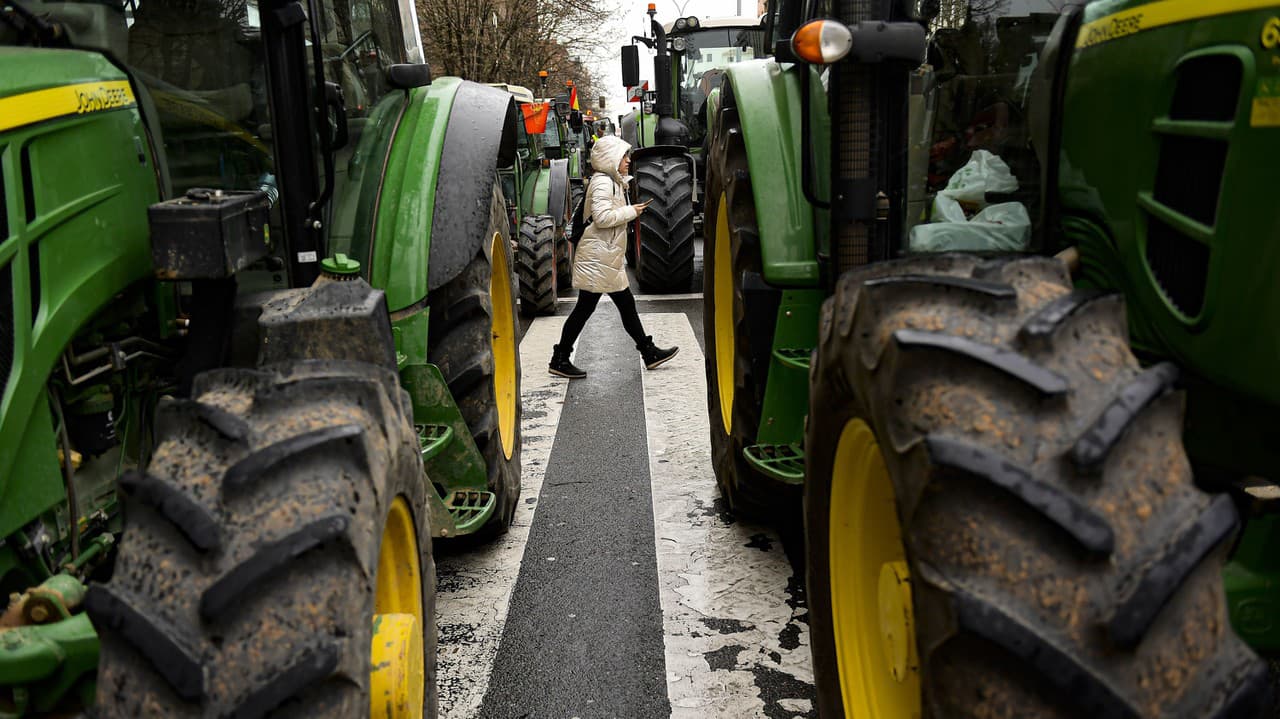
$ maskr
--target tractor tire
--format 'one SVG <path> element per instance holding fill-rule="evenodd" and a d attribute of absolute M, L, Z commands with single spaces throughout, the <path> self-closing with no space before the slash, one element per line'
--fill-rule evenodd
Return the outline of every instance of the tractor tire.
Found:
<path fill-rule="evenodd" d="M 639 202 L 653 201 L 638 219 L 639 246 L 636 252 L 638 262 L 636 273 L 641 291 L 651 293 L 671 293 L 688 292 L 692 285 L 694 266 L 694 211 L 692 199 L 693 187 L 692 177 L 687 159 L 682 156 L 660 156 L 639 159 L 634 166 Z"/>
<path fill-rule="evenodd" d="M 812 651 L 820 715 L 847 717 L 1244 717 L 1259 709 L 1266 691 L 1266 668 L 1230 629 L 1220 572 L 1239 522 L 1232 500 L 1197 490 L 1181 441 L 1183 406 L 1171 364 L 1141 368 L 1129 348 L 1122 298 L 1072 287 L 1063 264 L 1046 258 L 984 260 L 964 255 L 938 255 L 877 264 L 846 273 L 822 309 L 819 346 L 813 358 L 806 444 L 806 543 Z"/>
<path fill-rule="evenodd" d="M 556 247 L 557 241 L 553 218 L 548 215 L 525 216 L 520 226 L 518 242 L 517 272 L 519 281 L 520 313 L 525 316 L 549 315 L 554 313 L 557 301 L 556 260 Z"/>
<path fill-rule="evenodd" d="M 704 222 L 703 299 L 704 336 L 707 342 L 705 365 L 713 467 L 721 494 L 734 514 L 759 521 L 777 517 L 780 508 L 799 505 L 800 487 L 779 482 L 757 471 L 745 458 L 744 449 L 754 443 L 764 399 L 767 364 L 762 375 L 752 363 L 753 347 L 771 345 L 771 338 L 754 338 L 747 315 L 743 286 L 747 273 L 761 273 L 756 214 L 741 132 L 724 135 L 723 164 L 712 168 L 707 179 L 707 211 Z"/>
<path fill-rule="evenodd" d="M 511 325 L 516 311 L 514 294 L 507 293 L 496 301 L 490 287 L 495 271 L 506 274 L 513 265 L 510 245 L 505 236 L 498 236 L 505 225 L 500 198 L 495 196 L 489 231 L 495 242 L 483 248 L 459 275 L 430 294 L 429 301 L 432 314 L 429 332 L 428 360 L 439 367 L 486 463 L 488 490 L 497 496 L 497 510 L 479 535 L 492 536 L 506 532 L 514 516 L 521 490 L 520 437 L 521 408 L 518 345 Z M 502 251 L 501 263 L 493 261 L 495 251 Z"/>
<path fill-rule="evenodd" d="M 102 640 L 94 717 L 107 718 L 280 716 L 341 719 L 369 715 L 375 613 L 386 610 L 383 571 L 389 554 L 417 559 L 426 717 L 435 717 L 435 576 L 422 465 L 407 394 L 400 389 L 395 370 L 361 362 L 312 360 L 259 369 L 219 369 L 196 376 L 191 399 L 170 401 L 157 411 L 158 444 L 145 472 L 124 476 L 126 526 L 109 583 L 91 586 L 85 606 Z M 391 527 L 415 529 L 412 542 L 383 541 Z"/>

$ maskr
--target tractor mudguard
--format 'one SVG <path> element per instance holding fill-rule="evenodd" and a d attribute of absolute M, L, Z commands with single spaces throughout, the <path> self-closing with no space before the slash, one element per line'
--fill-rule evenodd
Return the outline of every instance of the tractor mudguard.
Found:
<path fill-rule="evenodd" d="M 485 236 L 496 169 L 513 164 L 515 156 L 517 111 L 512 95 L 497 89 L 464 81 L 455 96 L 443 149 L 437 181 L 428 273 L 428 289 L 433 290 L 444 285 L 466 267 L 489 238 Z"/>
<path fill-rule="evenodd" d="M 733 105 L 740 120 L 750 167 L 770 181 L 753 183 L 752 192 L 758 217 L 763 275 L 768 284 L 787 287 L 815 287 L 821 282 L 814 237 L 825 238 L 827 228 L 816 226 L 813 207 L 804 196 L 801 171 L 802 131 L 801 93 L 805 91 L 805 78 L 812 78 L 812 69 L 802 65 L 782 66 L 770 59 L 732 64 L 725 69 L 725 81 L 732 87 L 732 98 L 751 98 Z M 829 123 L 825 93 L 821 84 L 811 80 L 811 151 L 814 161 L 815 193 L 820 200 L 828 197 L 824 179 L 829 177 Z"/>
<path fill-rule="evenodd" d="M 631 155 L 633 165 L 637 164 L 640 160 L 651 157 L 668 156 L 685 156 L 689 155 L 690 150 L 686 147 L 678 145 L 656 145 L 637 148 L 633 149 Z"/>
<path fill-rule="evenodd" d="M 429 291 L 443 285 L 459 273 L 482 246 L 496 169 L 514 162 L 516 109 L 509 93 L 451 77 L 434 79 L 431 85 L 411 91 L 392 142 L 382 180 L 369 276 L 371 285 L 385 289 L 389 308 L 393 314 L 423 306 Z"/>
<path fill-rule="evenodd" d="M 547 208 L 559 208 L 568 206 L 569 178 L 568 159 L 550 160 Z M 557 227 L 562 227 L 568 219 L 560 214 L 549 212 L 555 220 Z"/>

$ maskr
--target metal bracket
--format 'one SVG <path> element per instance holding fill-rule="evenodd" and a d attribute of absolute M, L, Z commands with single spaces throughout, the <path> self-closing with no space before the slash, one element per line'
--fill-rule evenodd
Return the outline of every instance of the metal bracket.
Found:
<path fill-rule="evenodd" d="M 921 62 L 925 57 L 927 46 L 927 36 L 925 26 L 915 22 L 860 21 L 849 24 L 848 28 L 853 36 L 852 48 L 848 56 L 851 61 L 862 63 L 877 63 L 887 61 L 902 61 Z"/>

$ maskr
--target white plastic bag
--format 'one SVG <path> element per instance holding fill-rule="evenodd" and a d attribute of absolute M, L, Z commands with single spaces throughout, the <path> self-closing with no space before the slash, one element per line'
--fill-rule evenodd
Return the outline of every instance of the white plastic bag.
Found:
<path fill-rule="evenodd" d="M 1010 193 L 1019 189 L 1018 181 L 1001 158 L 985 150 L 975 150 L 967 163 L 950 178 L 946 189 L 935 196 L 931 223 L 913 226 L 909 240 L 909 251 L 916 252 L 974 251 L 1024 251 L 1029 243 L 1031 221 L 1025 206 L 1017 202 L 1002 203 L 984 207 L 986 193 Z M 965 206 L 981 209 L 971 218 L 966 217 Z"/>

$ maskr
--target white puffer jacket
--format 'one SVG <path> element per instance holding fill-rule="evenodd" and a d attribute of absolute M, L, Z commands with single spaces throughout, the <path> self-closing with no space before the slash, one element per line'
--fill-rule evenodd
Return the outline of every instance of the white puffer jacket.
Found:
<path fill-rule="evenodd" d="M 573 287 L 597 293 L 616 292 L 628 288 L 628 281 L 625 266 L 626 236 L 626 224 L 636 219 L 636 212 L 629 201 L 627 186 L 631 178 L 621 176 L 618 170 L 619 163 L 630 149 L 630 144 L 614 136 L 606 136 L 597 141 L 592 149 L 590 159 L 596 173 L 591 177 L 585 194 L 584 217 L 590 216 L 592 222 L 585 229 L 574 254 Z"/>

